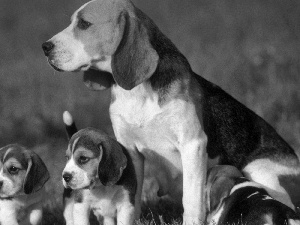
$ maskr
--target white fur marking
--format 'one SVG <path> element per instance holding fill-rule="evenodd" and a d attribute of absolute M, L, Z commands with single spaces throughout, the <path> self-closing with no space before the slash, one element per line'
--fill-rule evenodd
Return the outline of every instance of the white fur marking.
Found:
<path fill-rule="evenodd" d="M 295 208 L 291 201 L 291 200 L 285 189 L 280 185 L 278 177 L 280 175 L 293 175 L 300 174 L 300 170 L 291 168 L 274 162 L 268 159 L 258 159 L 248 164 L 243 170 L 243 172 L 247 178 L 259 183 L 263 185 L 265 190 L 275 199 L 279 201 L 293 209 Z"/>
<path fill-rule="evenodd" d="M 63 175 L 64 173 L 68 173 L 72 174 L 72 180 L 68 183 L 65 182 L 65 180 L 63 180 L 63 184 L 66 188 L 70 186 L 70 188 L 75 189 L 85 188 L 86 187 L 90 185 L 90 181 L 88 178 L 87 172 L 79 167 L 76 163 L 74 158 L 72 154 L 72 158 L 68 161 L 63 171 Z"/>
<path fill-rule="evenodd" d="M 73 121 L 72 115 L 67 111 L 66 110 L 63 114 L 63 120 L 65 124 L 69 126 L 72 125 Z"/>
<path fill-rule="evenodd" d="M 259 192 L 257 191 L 253 193 L 246 197 L 249 198 L 250 198 L 255 195 L 259 194 Z"/>

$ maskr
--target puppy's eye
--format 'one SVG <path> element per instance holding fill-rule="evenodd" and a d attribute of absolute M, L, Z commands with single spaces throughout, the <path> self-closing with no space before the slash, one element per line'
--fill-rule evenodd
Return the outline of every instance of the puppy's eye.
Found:
<path fill-rule="evenodd" d="M 85 19 L 80 18 L 78 21 L 77 27 L 82 30 L 85 30 L 89 28 L 89 27 L 93 24 L 89 22 L 84 20 Z"/>
<path fill-rule="evenodd" d="M 66 161 L 70 160 L 69 159 L 69 157 L 67 156 L 65 156 Z"/>
<path fill-rule="evenodd" d="M 79 165 L 80 164 L 84 164 L 86 163 L 91 159 L 89 158 L 84 156 L 80 156 L 78 160 Z"/>
<path fill-rule="evenodd" d="M 12 174 L 17 174 L 18 173 L 20 169 L 14 166 L 13 166 L 9 168 L 9 173 Z"/>

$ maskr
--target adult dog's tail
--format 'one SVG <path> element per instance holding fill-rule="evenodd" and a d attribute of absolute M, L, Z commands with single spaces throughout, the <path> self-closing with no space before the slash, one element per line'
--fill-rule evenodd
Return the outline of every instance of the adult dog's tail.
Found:
<path fill-rule="evenodd" d="M 67 135 L 69 139 L 71 138 L 73 134 L 74 134 L 78 131 L 72 116 L 68 111 L 65 111 L 63 114 L 63 120 L 65 124 Z"/>

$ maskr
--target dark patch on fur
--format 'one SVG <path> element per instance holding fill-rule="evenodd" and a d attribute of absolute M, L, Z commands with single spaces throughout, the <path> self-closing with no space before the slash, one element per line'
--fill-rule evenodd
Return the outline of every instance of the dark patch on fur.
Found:
<path fill-rule="evenodd" d="M 123 16 L 121 21 L 124 21 L 124 26 L 122 38 L 112 58 L 112 70 L 114 78 L 117 84 L 126 90 L 129 90 L 133 88 L 146 80 L 150 77 L 157 66 L 158 56 L 155 51 L 151 46 L 151 43 L 149 43 L 148 20 L 145 16 L 145 21 L 141 19 L 139 14 L 144 14 L 137 9 L 136 10 L 136 16 L 139 18 L 131 18 L 127 12 L 122 13 Z M 144 72 L 148 71 L 148 73 Z"/>
<path fill-rule="evenodd" d="M 300 174 L 296 175 L 281 175 L 278 177 L 280 185 L 287 191 L 290 197 L 292 202 L 296 207 L 300 207 Z"/>
<path fill-rule="evenodd" d="M 84 199 L 83 196 L 82 192 L 78 191 L 77 191 L 75 192 L 74 193 L 74 199 L 75 203 L 82 203 Z"/>
<path fill-rule="evenodd" d="M 287 224 L 287 219 L 299 219 L 299 218 L 294 211 L 285 205 L 273 199 L 264 199 L 269 195 L 264 189 L 260 188 L 247 186 L 242 188 L 238 189 L 229 196 L 224 200 L 225 205 L 225 209 L 222 214 L 220 218 L 220 224 L 241 224 L 239 223 L 250 225 L 261 225 L 265 224 L 265 215 L 271 216 L 273 219 L 273 224 L 278 225 Z"/>
<path fill-rule="evenodd" d="M 160 103 L 164 102 L 170 92 L 170 89 L 173 83 L 179 80 L 181 80 L 187 77 L 187 75 L 191 73 L 191 69 L 189 64 L 185 57 L 181 54 L 174 44 L 160 31 L 150 18 L 147 17 L 144 13 L 137 9 L 136 13 L 139 19 L 145 23 L 143 24 L 147 27 L 150 43 L 157 53 L 159 57 L 158 64 L 156 70 L 152 75 L 149 80 L 153 90 L 158 92 L 159 98 Z M 179 91 L 180 94 L 184 93 L 187 86 L 181 83 L 182 87 Z"/>
<path fill-rule="evenodd" d="M 204 130 L 208 137 L 208 142 L 207 149 L 210 159 L 220 155 L 221 157 L 221 164 L 229 164 L 241 169 L 254 159 L 267 158 L 281 164 L 286 162 L 286 166 L 294 167 L 299 166 L 299 162 L 295 153 L 291 147 L 286 143 L 268 123 L 252 111 L 229 95 L 219 87 L 213 84 L 201 77 L 195 74 L 194 78 L 201 87 L 203 96 L 202 105 Z"/>
<path fill-rule="evenodd" d="M 78 138 L 79 138 L 77 142 L 73 148 L 73 154 L 79 147 L 83 147 L 88 149 L 92 151 L 95 155 L 95 157 L 98 157 L 100 155 L 100 151 L 98 147 L 98 144 L 102 143 L 101 142 L 106 140 L 105 136 L 107 135 L 103 133 L 103 137 L 102 135 L 101 138 L 97 139 L 91 137 L 89 134 L 82 132 L 81 133 L 80 131 L 73 135 L 73 136 L 70 142 L 70 146 L 73 146 L 73 142 Z M 88 127 L 87 129 L 89 129 Z"/>
<path fill-rule="evenodd" d="M 63 204 L 65 207 L 66 199 L 67 198 L 71 198 L 73 193 L 73 190 L 70 188 L 64 188 L 63 195 Z"/>
<path fill-rule="evenodd" d="M 71 125 L 67 125 L 67 123 L 65 126 L 68 138 L 69 139 L 71 138 L 73 134 L 75 134 L 78 130 L 76 126 L 75 121 L 74 123 L 73 121 Z"/>
<path fill-rule="evenodd" d="M 71 198 L 73 190 L 70 188 L 65 188 L 64 187 L 63 198 Z"/>
<path fill-rule="evenodd" d="M 136 174 L 132 160 L 129 154 L 126 149 L 122 146 L 123 153 L 124 153 L 127 159 L 127 165 L 123 172 L 122 176 L 116 184 L 117 185 L 122 185 L 125 189 L 129 191 L 130 198 L 130 202 L 134 205 L 135 201 L 135 195 L 137 187 L 137 181 Z"/>

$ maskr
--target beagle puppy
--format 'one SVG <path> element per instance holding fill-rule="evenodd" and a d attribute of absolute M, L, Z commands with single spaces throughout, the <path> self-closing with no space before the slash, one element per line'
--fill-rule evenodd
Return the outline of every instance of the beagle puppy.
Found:
<path fill-rule="evenodd" d="M 132 161 L 126 149 L 120 144 L 102 131 L 92 128 L 83 129 L 76 132 L 76 127 L 72 120 L 71 116 L 68 112 L 64 112 L 64 120 L 70 140 L 66 152 L 67 162 L 62 174 L 65 189 L 64 194 L 64 204 L 65 206 L 64 215 L 67 225 L 85 225 L 89 224 L 89 219 L 90 211 L 92 211 L 100 223 L 103 220 L 104 225 L 113 225 L 116 221 L 118 225 L 129 225 L 133 224 L 135 217 L 134 204 L 137 181 Z"/>
<path fill-rule="evenodd" d="M 236 167 L 225 165 L 227 166 L 214 166 L 208 171 L 207 188 L 207 205 L 209 214 L 207 218 L 207 224 L 211 225 L 236 224 L 259 225 L 271 224 L 274 225 L 300 225 L 300 218 L 291 208 L 272 198 L 264 188 L 263 186 L 255 182 L 249 180 L 244 177 Z"/>
<path fill-rule="evenodd" d="M 40 224 L 42 217 L 42 205 L 45 195 L 44 185 L 50 177 L 47 169 L 44 163 L 37 154 L 17 144 L 10 144 L 0 149 L 0 225 L 19 225 L 17 224 L 35 225 Z"/>
<path fill-rule="evenodd" d="M 131 154 L 137 176 L 138 185 L 135 200 L 136 213 L 140 212 L 140 200 L 145 164 L 151 161 L 154 171 L 148 171 L 157 181 L 161 195 L 177 196 L 181 192 L 184 211 L 183 220 L 184 224 L 202 224 L 206 218 L 205 197 L 205 188 L 207 168 L 220 164 L 228 164 L 237 167 L 249 179 L 264 185 L 273 197 L 292 208 L 300 204 L 300 162 L 295 152 L 266 121 L 232 97 L 219 87 L 206 80 L 193 72 L 187 60 L 174 45 L 142 11 L 135 7 L 130 0 L 92 0 L 80 7 L 72 16 L 71 24 L 42 45 L 45 54 L 51 66 L 58 71 L 84 71 L 84 82 L 91 90 L 102 90 L 111 86 L 111 95 L 110 116 L 116 138 Z M 163 168 L 164 174 L 158 173 L 156 168 Z"/>

